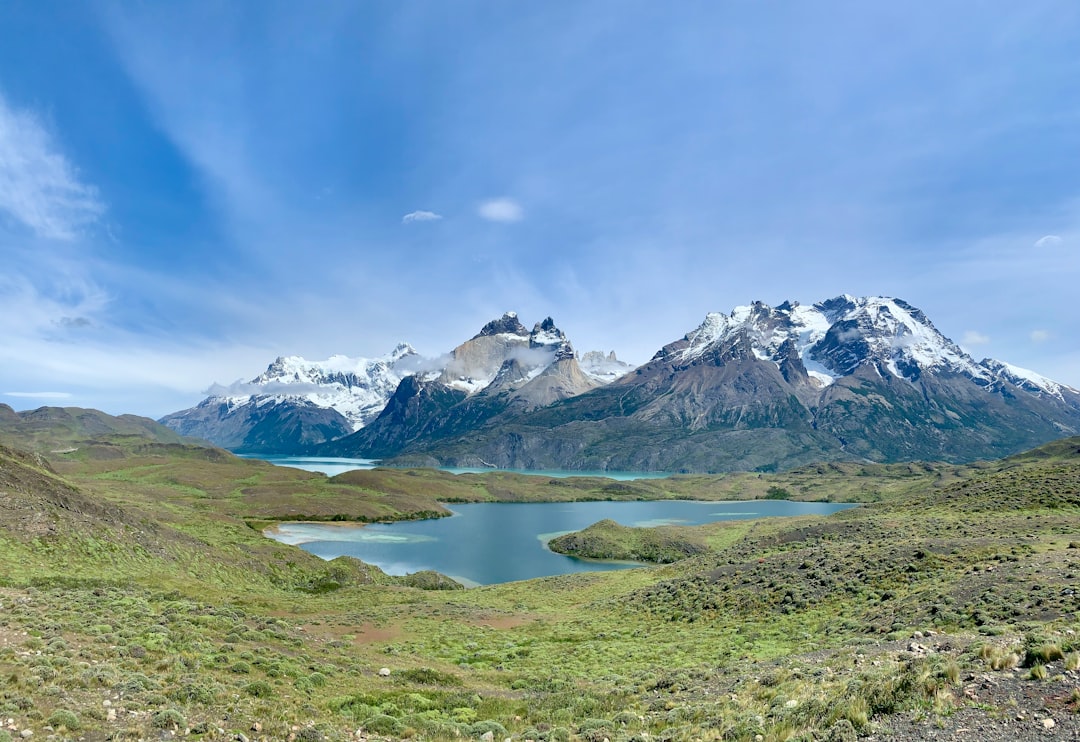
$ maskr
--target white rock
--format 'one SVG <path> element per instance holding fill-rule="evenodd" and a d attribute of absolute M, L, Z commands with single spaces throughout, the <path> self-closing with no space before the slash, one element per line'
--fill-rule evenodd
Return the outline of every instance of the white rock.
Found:
<path fill-rule="evenodd" d="M 1042 720 L 1042 724 L 1044 728 L 1048 730 L 1053 729 L 1056 725 L 1055 720 L 1051 718 L 1047 718 Z"/>
<path fill-rule="evenodd" d="M 382 677 L 388 677 L 392 674 L 389 668 L 383 667 L 378 670 L 378 675 Z"/>

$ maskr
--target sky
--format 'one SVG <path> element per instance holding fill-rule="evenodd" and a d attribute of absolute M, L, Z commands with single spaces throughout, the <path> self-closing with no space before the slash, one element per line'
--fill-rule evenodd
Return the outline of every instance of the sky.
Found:
<path fill-rule="evenodd" d="M 909 3 L 572 0 L 526 3 L 421 0 L 193 2 L 179 3 L 12 0 L 0 4 L 0 401 L 19 410 L 59 404 L 156 417 L 197 404 L 211 385 L 256 377 L 278 355 L 377 357 L 407 340 L 423 355 L 440 356 L 510 309 L 529 326 L 551 315 L 579 351 L 612 350 L 637 364 L 699 325 L 706 314 L 757 301 L 814 303 L 843 293 L 903 297 L 977 358 L 995 357 L 1080 389 L 1080 2 L 1063 0 Z"/>

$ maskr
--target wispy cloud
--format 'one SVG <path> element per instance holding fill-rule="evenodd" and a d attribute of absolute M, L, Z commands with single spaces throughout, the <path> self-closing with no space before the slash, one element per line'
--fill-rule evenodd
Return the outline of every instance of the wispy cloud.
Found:
<path fill-rule="evenodd" d="M 521 205 L 516 200 L 506 197 L 487 199 L 478 205 L 478 214 L 483 218 L 490 221 L 506 223 L 520 222 L 524 217 L 524 211 Z"/>
<path fill-rule="evenodd" d="M 974 330 L 969 330 L 964 333 L 960 343 L 965 346 L 970 347 L 988 344 L 991 340 L 989 336 Z"/>
<path fill-rule="evenodd" d="M 1030 334 L 1030 338 L 1033 343 L 1041 343 L 1045 342 L 1051 338 L 1051 334 L 1049 331 L 1041 329 L 1035 329 Z"/>
<path fill-rule="evenodd" d="M 66 399 L 74 396 L 69 392 L 46 391 L 37 391 L 35 392 L 4 392 L 3 396 L 19 398 L 46 399 Z"/>
<path fill-rule="evenodd" d="M 1049 234 L 1040 238 L 1034 243 L 1033 247 L 1039 249 L 1059 247 L 1063 242 L 1063 240 L 1059 235 Z"/>
<path fill-rule="evenodd" d="M 421 210 L 417 210 L 404 215 L 401 223 L 406 224 L 417 222 L 437 221 L 443 219 L 443 216 L 431 211 Z"/>
<path fill-rule="evenodd" d="M 75 169 L 60 151 L 47 129 L 33 112 L 12 108 L 0 92 L 0 208 L 44 238 L 67 240 L 72 239 L 80 228 L 95 221 L 106 210 L 95 187 L 81 182 Z"/>

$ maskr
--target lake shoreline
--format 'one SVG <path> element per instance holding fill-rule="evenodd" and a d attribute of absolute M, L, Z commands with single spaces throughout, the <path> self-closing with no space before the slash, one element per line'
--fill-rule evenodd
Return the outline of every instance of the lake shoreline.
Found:
<path fill-rule="evenodd" d="M 627 528 L 646 529 L 656 525 L 690 527 L 726 521 L 752 521 L 763 518 L 824 515 L 857 506 L 849 503 L 813 503 L 773 500 L 728 501 L 667 499 L 644 501 L 587 501 L 453 503 L 452 517 L 404 520 L 378 523 L 332 522 L 303 520 L 275 523 L 262 531 L 270 539 L 299 547 L 325 560 L 349 555 L 395 576 L 428 570 L 460 576 L 469 582 L 485 585 L 580 572 L 603 571 L 649 566 L 649 560 L 619 558 L 609 559 L 561 554 L 551 549 L 544 537 L 583 530 L 604 519 L 616 520 Z"/>

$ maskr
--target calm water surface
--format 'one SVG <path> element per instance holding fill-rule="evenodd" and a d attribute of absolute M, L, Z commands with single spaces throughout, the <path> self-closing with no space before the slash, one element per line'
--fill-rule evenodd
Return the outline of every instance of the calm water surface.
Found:
<path fill-rule="evenodd" d="M 290 456 L 280 455 L 241 455 L 242 458 L 256 458 L 278 465 L 325 473 L 329 476 L 334 476 L 351 470 L 375 468 L 378 464 L 377 460 L 351 458 Z M 457 474 L 472 473 L 507 472 L 558 478 L 594 476 L 617 480 L 656 479 L 669 477 L 670 473 L 654 472 L 601 471 L 537 470 L 503 469 L 456 467 L 438 467 L 443 471 Z"/>
<path fill-rule="evenodd" d="M 267 535 L 280 541 L 296 545 L 324 559 L 347 555 L 378 566 L 389 574 L 400 575 L 431 568 L 469 585 L 492 584 L 575 572 L 622 569 L 641 565 L 576 559 L 548 551 L 545 543 L 552 537 L 583 528 L 607 517 L 627 526 L 694 525 L 722 520 L 832 513 L 853 505 L 762 500 L 731 502 L 669 501 L 637 502 L 511 503 L 454 504 L 452 517 L 438 519 L 360 526 L 311 523 L 283 523 Z"/>

